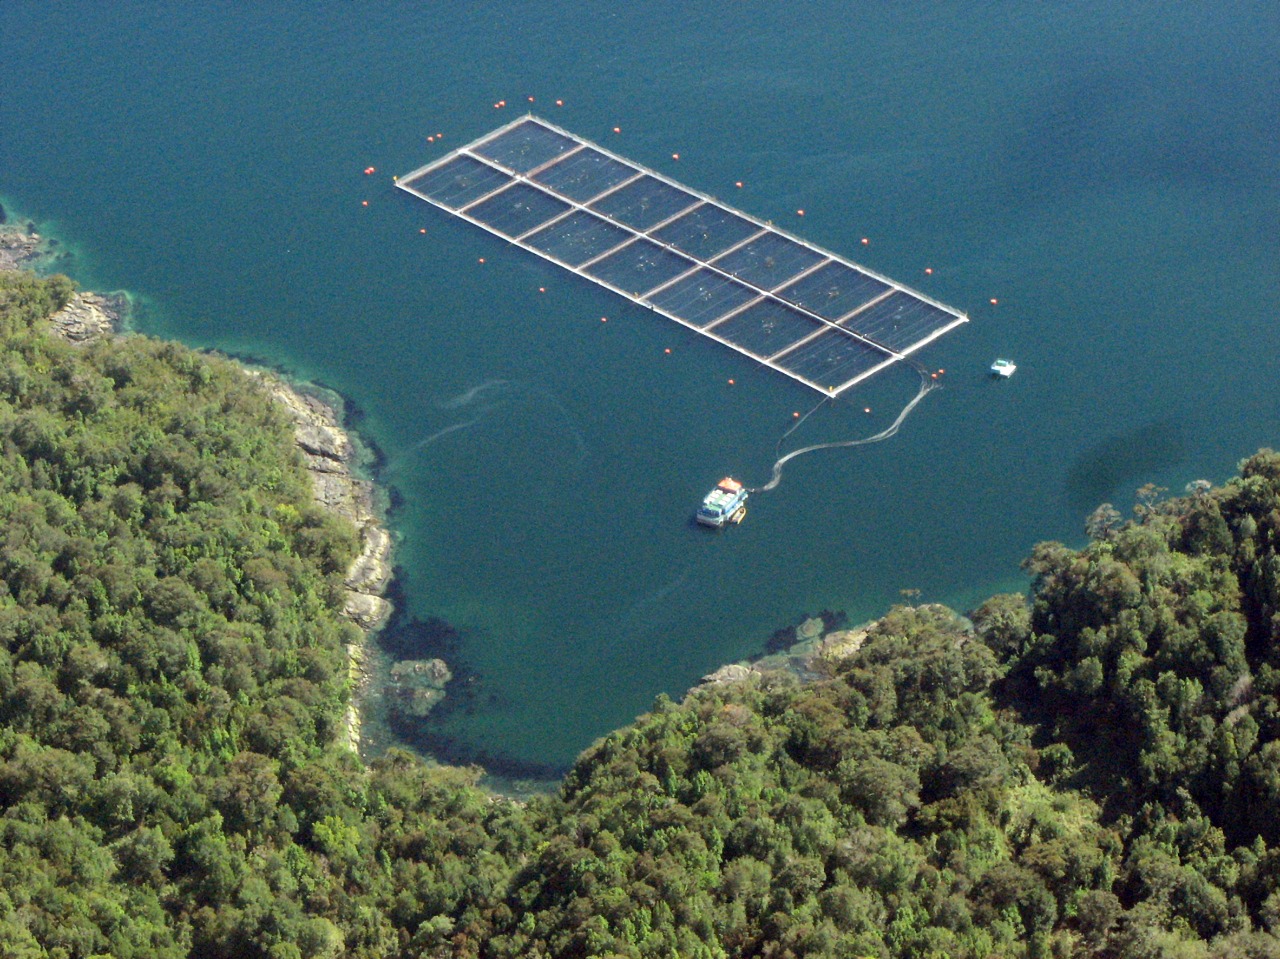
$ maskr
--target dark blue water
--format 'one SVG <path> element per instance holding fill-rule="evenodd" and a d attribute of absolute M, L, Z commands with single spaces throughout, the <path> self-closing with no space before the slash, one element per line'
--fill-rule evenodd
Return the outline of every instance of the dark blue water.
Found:
<path fill-rule="evenodd" d="M 720 663 L 754 653 L 775 628 L 826 607 L 875 616 L 907 589 L 962 606 L 1018 581 L 1018 563 L 1037 539 L 1080 540 L 1083 516 L 1103 498 L 1127 507 L 1138 484 L 1225 478 L 1244 454 L 1276 441 L 1280 207 L 1280 14 L 1268 3 L 1030 5 L 974 2 L 947 4 L 414 4 L 129 5 L 12 3 L 0 6 L 0 53 L 7 68 L 0 105 L 0 195 L 75 245 L 74 274 L 87 286 L 137 291 L 143 330 L 264 359 L 350 396 L 398 497 L 404 644 L 448 640 L 465 679 L 428 740 L 453 753 L 552 765 Z M 749 521 L 725 535 L 704 535 L 687 524 L 698 498 L 725 472 L 763 482 L 779 435 L 812 393 L 394 190 L 389 180 L 509 119 L 529 98 L 552 120 L 971 312 L 973 321 L 923 354 L 947 375 L 891 443 L 796 460 L 778 490 L 753 500 Z M 874 432 L 890 420 L 916 387 L 907 370 L 887 374 L 805 425 L 804 442 Z M 997 354 L 1018 361 L 1015 379 L 994 385 L 985 370 Z"/>

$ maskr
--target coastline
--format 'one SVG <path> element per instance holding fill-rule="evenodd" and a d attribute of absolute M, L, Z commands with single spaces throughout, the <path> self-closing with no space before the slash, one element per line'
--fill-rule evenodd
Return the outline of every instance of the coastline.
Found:
<path fill-rule="evenodd" d="M 392 577 L 392 537 L 375 507 L 375 484 L 358 473 L 358 446 L 343 420 L 340 403 L 321 399 L 313 385 L 292 383 L 279 374 L 228 358 L 261 386 L 293 420 L 295 445 L 312 481 L 313 500 L 322 508 L 351 522 L 360 538 L 361 550 L 344 577 L 346 596 L 342 614 L 362 632 L 361 640 L 346 647 L 351 696 L 345 720 L 346 742 L 353 751 L 359 752 L 361 721 L 358 700 L 370 676 L 365 666 L 368 643 L 391 615 L 392 605 L 384 595 Z M 131 301 L 126 293 L 77 291 L 65 307 L 50 319 L 55 333 L 73 344 L 83 344 L 102 337 L 126 334 Z M 47 273 L 57 264 L 56 242 L 40 234 L 31 220 L 7 224 L 0 213 L 0 272 L 30 271 Z"/>
<path fill-rule="evenodd" d="M 452 675 L 439 649 L 422 658 L 399 660 L 405 676 L 375 676 L 377 657 L 371 654 L 370 641 L 392 616 L 393 605 L 386 595 L 391 586 L 393 538 L 379 514 L 375 484 L 360 473 L 361 447 L 345 423 L 342 397 L 314 384 L 291 382 L 279 371 L 257 365 L 251 359 L 218 353 L 257 381 L 293 421 L 295 446 L 311 478 L 315 503 L 352 523 L 360 537 L 361 551 L 346 572 L 343 615 L 361 630 L 361 640 L 346 647 L 350 695 L 344 724 L 346 744 L 358 754 L 362 744 L 362 704 L 376 678 L 380 696 L 392 698 L 407 715 L 422 717 L 439 702 Z M 846 629 L 842 615 L 824 612 L 776 632 L 758 656 L 719 667 L 681 693 L 681 701 L 709 686 L 754 680 L 771 674 L 788 673 L 805 683 L 826 674 L 831 663 L 857 651 L 876 620 Z M 126 334 L 131 300 L 123 291 L 107 294 L 77 291 L 64 309 L 51 318 L 55 331 L 71 343 L 85 343 L 99 337 Z M 32 221 L 0 224 L 0 271 L 23 270 L 53 272 L 64 255 L 57 242 L 40 235 Z M 556 778 L 526 770 L 492 770 L 485 764 L 488 787 L 501 794 L 525 795 L 555 786 Z M 421 751 L 429 761 L 442 762 L 429 747 Z"/>

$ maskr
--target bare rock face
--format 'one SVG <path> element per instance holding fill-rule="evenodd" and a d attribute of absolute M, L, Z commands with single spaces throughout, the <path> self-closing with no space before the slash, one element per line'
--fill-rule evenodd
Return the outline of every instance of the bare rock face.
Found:
<path fill-rule="evenodd" d="M 346 616 L 358 626 L 366 631 L 376 629 L 388 618 L 392 610 L 391 604 L 383 597 L 359 592 L 351 590 L 347 592 L 343 611 Z"/>
<path fill-rule="evenodd" d="M 390 574 L 391 537 L 388 531 L 380 526 L 369 524 L 362 529 L 363 550 L 349 570 L 345 583 L 352 590 L 367 594 L 381 594 L 388 582 Z"/>
<path fill-rule="evenodd" d="M 108 335 L 115 331 L 121 322 L 125 307 L 124 298 L 119 296 L 106 296 L 89 292 L 76 292 L 63 309 L 54 314 L 50 319 L 55 332 L 72 343 L 82 343 Z"/>
<path fill-rule="evenodd" d="M 700 685 L 716 685 L 737 682 L 745 679 L 757 671 L 751 667 L 741 664 L 728 664 L 703 677 Z"/>
<path fill-rule="evenodd" d="M 828 633 L 823 638 L 816 651 L 817 657 L 822 661 L 834 663 L 844 659 L 859 651 L 870 632 L 870 628 L 865 626 L 857 629 L 839 630 Z"/>

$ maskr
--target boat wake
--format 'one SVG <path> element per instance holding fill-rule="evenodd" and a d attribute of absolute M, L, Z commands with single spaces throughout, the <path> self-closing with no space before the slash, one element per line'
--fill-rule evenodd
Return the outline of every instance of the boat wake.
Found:
<path fill-rule="evenodd" d="M 762 493 L 774 489 L 780 484 L 783 469 L 788 462 L 806 454 L 822 450 L 854 447 L 876 443 L 890 438 L 896 434 L 905 420 L 922 400 L 939 385 L 923 367 L 919 366 L 916 371 L 920 374 L 920 387 L 916 394 L 905 406 L 894 421 L 885 429 L 869 437 L 815 444 L 797 449 L 779 457 L 773 465 L 771 478 L 764 486 L 753 488 L 747 487 L 749 493 Z M 804 423 L 811 415 L 828 402 L 830 398 L 824 398 L 786 431 L 778 441 L 777 448 Z"/>
<path fill-rule="evenodd" d="M 481 426 L 495 417 L 510 417 L 523 407 L 526 412 L 541 406 L 550 408 L 551 415 L 543 420 L 556 424 L 572 442 L 577 452 L 573 465 L 580 465 L 590 454 L 582 431 L 562 402 L 547 389 L 502 379 L 489 379 L 454 396 L 435 402 L 438 409 L 452 411 L 467 418 L 447 425 L 410 444 L 385 468 L 389 474 L 404 468 L 409 460 L 430 446 L 451 434 Z"/>

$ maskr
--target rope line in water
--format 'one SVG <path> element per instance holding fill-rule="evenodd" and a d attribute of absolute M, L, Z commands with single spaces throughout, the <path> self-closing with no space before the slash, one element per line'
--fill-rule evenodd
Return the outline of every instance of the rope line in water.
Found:
<path fill-rule="evenodd" d="M 939 386 L 922 367 L 916 367 L 921 376 L 921 384 L 919 390 L 887 428 L 869 437 L 810 445 L 790 452 L 777 459 L 773 466 L 771 479 L 763 486 L 756 488 L 747 487 L 748 493 L 762 493 L 774 489 L 780 484 L 783 468 L 789 461 L 809 453 L 821 450 L 853 447 L 875 443 L 888 439 L 896 434 L 904 421 L 927 394 Z M 776 449 L 815 412 L 830 399 L 825 397 L 780 437 Z"/>

